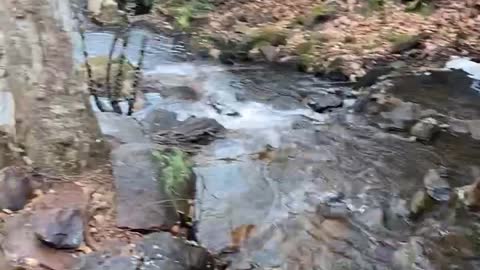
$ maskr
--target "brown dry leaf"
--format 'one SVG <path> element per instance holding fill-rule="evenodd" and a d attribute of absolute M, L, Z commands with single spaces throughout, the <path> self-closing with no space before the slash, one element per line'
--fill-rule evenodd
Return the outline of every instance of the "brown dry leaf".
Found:
<path fill-rule="evenodd" d="M 254 234 L 255 230 L 255 225 L 249 224 L 247 225 L 242 225 L 232 230 L 231 235 L 231 248 L 234 249 L 238 249 Z"/>
<path fill-rule="evenodd" d="M 85 244 L 82 244 L 81 246 L 77 248 L 77 251 L 83 252 L 84 254 L 88 254 L 92 252 L 92 249 Z"/>

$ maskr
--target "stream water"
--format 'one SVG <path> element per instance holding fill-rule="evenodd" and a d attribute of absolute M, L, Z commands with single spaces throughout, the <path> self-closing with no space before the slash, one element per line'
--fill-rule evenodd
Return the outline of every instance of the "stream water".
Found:
<path fill-rule="evenodd" d="M 246 227 L 251 229 L 242 239 L 239 251 L 222 256 L 230 263 L 230 269 L 411 269 L 480 269 L 480 238 L 479 215 L 462 209 L 452 209 L 440 203 L 429 213 L 417 220 L 408 219 L 409 202 L 416 191 L 423 189 L 423 177 L 429 170 L 443 166 L 449 169 L 449 185 L 456 187 L 471 183 L 474 177 L 472 173 L 480 164 L 480 143 L 465 135 L 442 132 L 432 145 L 401 139 L 376 127 L 364 116 L 351 112 L 352 90 L 308 75 L 262 66 L 225 66 L 210 62 L 184 60 L 185 50 L 168 37 L 157 35 L 142 29 L 132 29 L 127 53 L 128 59 L 133 63 L 137 62 L 142 36 L 149 35 L 144 68 L 145 107 L 132 116 L 141 122 L 147 114 L 159 109 L 175 112 L 179 121 L 193 116 L 215 119 L 228 130 L 224 138 L 217 139 L 194 156 L 197 181 L 196 202 L 197 237 L 200 243 L 218 255 L 232 244 L 232 239 Z M 476 119 L 480 114 L 480 98 L 470 87 L 472 81 L 465 76 L 445 73 L 404 78 L 398 81 L 392 92 L 402 98 L 462 119 Z M 113 34 L 104 28 L 87 31 L 86 43 L 90 56 L 107 56 Z M 311 96 L 327 99 L 335 98 L 344 102 L 342 107 L 316 113 L 304 101 Z M 76 59 L 78 63 L 83 61 L 80 43 L 76 40 Z"/>

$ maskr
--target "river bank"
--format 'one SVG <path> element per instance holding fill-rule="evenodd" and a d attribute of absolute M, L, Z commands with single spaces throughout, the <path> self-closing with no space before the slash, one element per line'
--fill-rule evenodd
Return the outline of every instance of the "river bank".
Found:
<path fill-rule="evenodd" d="M 145 21 L 169 21 L 172 27 L 186 31 L 190 36 L 193 50 L 228 63 L 247 61 L 267 62 L 295 67 L 305 71 L 332 79 L 356 81 L 368 71 L 381 65 L 407 66 L 411 69 L 418 68 L 442 68 L 450 55 L 457 55 L 479 57 L 479 52 L 475 45 L 479 43 L 480 15 L 480 8 L 475 1 L 366 1 L 318 1 L 314 0 L 296 1 L 215 1 L 211 2 L 197 0 L 188 2 L 172 1 L 157 4 Z"/>

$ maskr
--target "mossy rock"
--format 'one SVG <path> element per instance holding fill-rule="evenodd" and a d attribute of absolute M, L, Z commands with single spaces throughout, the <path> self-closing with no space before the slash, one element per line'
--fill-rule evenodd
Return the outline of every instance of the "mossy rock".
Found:
<path fill-rule="evenodd" d="M 387 40 L 391 42 L 392 44 L 392 53 L 400 53 L 416 48 L 421 44 L 423 40 L 427 38 L 428 36 L 429 35 L 423 33 L 418 35 L 400 34 L 393 34 L 387 37 Z"/>
<path fill-rule="evenodd" d="M 295 48 L 295 53 L 298 55 L 304 55 L 309 54 L 312 52 L 314 45 L 312 42 L 309 41 L 298 44 Z"/>
<path fill-rule="evenodd" d="M 315 58 L 313 55 L 309 54 L 303 54 L 299 56 L 298 63 L 298 69 L 301 71 L 306 72 L 313 71 L 314 68 Z"/>
<path fill-rule="evenodd" d="M 253 45 L 253 47 L 256 47 L 256 44 L 262 43 L 268 43 L 273 46 L 286 45 L 287 43 L 288 32 L 284 29 L 272 26 L 265 26 L 253 32 L 250 37 L 252 41 L 250 41 Z"/>
<path fill-rule="evenodd" d="M 166 5 L 165 10 L 167 10 L 169 15 L 173 17 L 178 28 L 184 31 L 189 31 L 192 27 L 192 22 L 195 20 L 204 19 L 206 13 L 213 9 L 212 4 L 207 0 L 194 0 L 188 1 L 177 0 L 173 1 L 167 1 Z"/>
<path fill-rule="evenodd" d="M 194 199 L 195 187 L 195 176 L 193 172 L 192 165 L 187 154 L 178 149 L 173 149 L 157 150 L 152 153 L 155 162 L 157 162 L 160 168 L 158 172 L 159 188 L 163 188 L 172 201 L 177 211 L 180 211 L 188 215 L 190 209 L 190 205 L 188 201 Z"/>
<path fill-rule="evenodd" d="M 332 6 L 325 4 L 321 4 L 316 6 L 310 11 L 310 13 L 303 18 L 303 25 L 309 27 L 319 23 L 322 23 L 332 19 L 335 17 L 336 9 Z"/>

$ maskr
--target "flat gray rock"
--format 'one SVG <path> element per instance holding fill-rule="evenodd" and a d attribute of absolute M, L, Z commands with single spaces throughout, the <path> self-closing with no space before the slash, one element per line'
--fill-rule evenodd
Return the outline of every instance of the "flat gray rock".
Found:
<path fill-rule="evenodd" d="M 162 185 L 159 184 L 157 174 L 160 168 L 154 162 L 152 154 L 153 145 L 149 144 L 133 143 L 121 145 L 112 152 L 113 173 L 117 195 L 116 199 L 117 211 L 117 226 L 137 230 L 148 230 L 161 228 L 168 229 L 176 223 L 177 219 L 177 215 L 173 205 L 170 200 Z"/>
<path fill-rule="evenodd" d="M 101 131 L 105 138 L 113 143 L 119 144 L 130 143 L 148 143 L 149 141 L 143 132 L 138 122 L 132 117 L 127 116 L 114 113 L 106 112 L 101 113 L 96 113 L 96 117 Z"/>

